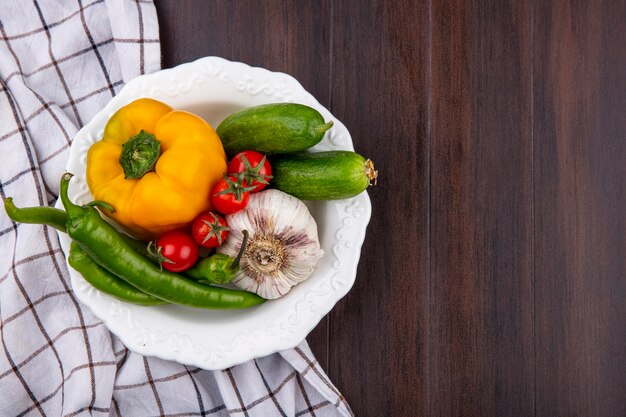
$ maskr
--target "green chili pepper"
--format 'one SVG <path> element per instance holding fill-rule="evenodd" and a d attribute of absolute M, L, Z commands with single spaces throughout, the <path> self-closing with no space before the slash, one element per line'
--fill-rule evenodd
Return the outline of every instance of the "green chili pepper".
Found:
<path fill-rule="evenodd" d="M 218 253 L 199 261 L 191 268 L 184 272 L 189 277 L 201 283 L 211 283 L 224 284 L 233 280 L 240 268 L 239 264 L 242 256 L 245 251 L 248 238 L 248 230 L 243 230 L 244 237 L 238 254 L 235 259 L 227 255 Z"/>
<path fill-rule="evenodd" d="M 60 187 L 60 196 L 68 217 L 66 229 L 69 236 L 78 243 L 89 256 L 101 266 L 144 292 L 169 302 L 199 308 L 217 308 L 226 309 L 250 307 L 266 301 L 255 294 L 243 291 L 207 286 L 200 284 L 168 271 L 160 271 L 155 264 L 132 249 L 112 226 L 102 219 L 93 205 L 99 205 L 106 208 L 106 203 L 96 201 L 87 206 L 78 206 L 71 202 L 67 194 L 71 174 L 66 173 L 62 177 Z"/>
<path fill-rule="evenodd" d="M 85 279 L 98 289 L 123 300 L 143 305 L 151 305 L 164 304 L 165 302 L 148 295 L 133 287 L 101 268 L 91 259 L 82 260 L 82 255 L 88 257 L 73 241 L 68 259 L 71 266 L 79 272 Z M 62 232 L 66 232 L 67 215 L 64 210 L 48 207 L 35 207 L 19 208 L 14 205 L 12 197 L 4 199 L 4 206 L 9 218 L 16 222 L 34 224 L 43 224 L 48 225 Z M 146 243 L 142 242 L 124 234 L 119 234 L 134 250 L 143 255 L 149 256 Z M 137 295 L 130 295 L 131 300 L 115 294 L 128 292 L 122 289 L 129 286 Z M 107 291 L 104 284 L 113 281 L 112 288 Z M 71 260 L 73 251 L 75 260 Z M 85 275 L 93 273 L 93 277 Z M 158 300 L 158 302 L 151 302 L 150 300 Z M 98 281 L 97 285 L 91 281 Z M 76 261 L 76 266 L 71 263 Z"/>
<path fill-rule="evenodd" d="M 137 289 L 121 279 L 102 268 L 91 259 L 88 254 L 83 251 L 76 242 L 72 242 L 70 248 L 68 259 L 69 265 L 81 274 L 85 280 L 91 284 L 95 288 L 120 300 L 140 305 L 150 306 L 166 304 L 166 302 L 158 298 L 149 295 Z"/>
<path fill-rule="evenodd" d="M 20 208 L 16 207 L 11 197 L 7 197 L 4 201 L 4 206 L 9 218 L 16 222 L 32 224 L 43 224 L 48 225 L 62 232 L 66 233 L 67 215 L 65 211 L 56 208 L 46 207 L 32 207 Z M 156 261 L 148 249 L 148 243 L 133 238 L 121 232 L 120 237 L 125 240 L 127 244 L 140 254 Z"/>
<path fill-rule="evenodd" d="M 49 207 L 38 207 L 18 208 L 14 205 L 12 197 L 7 197 L 4 201 L 4 207 L 7 214 L 13 221 L 22 223 L 39 224 L 43 224 L 51 226 L 60 231 L 65 232 L 67 217 L 66 213 L 62 210 Z"/>

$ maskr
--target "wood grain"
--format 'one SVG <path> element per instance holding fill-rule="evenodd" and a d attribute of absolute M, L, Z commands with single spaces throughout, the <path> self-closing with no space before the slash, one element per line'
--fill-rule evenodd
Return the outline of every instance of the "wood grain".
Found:
<path fill-rule="evenodd" d="M 369 190 L 374 213 L 368 229 L 355 286 L 330 314 L 330 376 L 348 399 L 357 416 L 426 415 L 428 403 L 427 376 L 429 302 L 428 274 L 429 262 L 429 128 L 429 4 L 410 1 L 367 1 L 335 1 L 333 10 L 332 111 L 349 128 L 357 151 L 374 160 L 380 172 L 379 185 Z"/>
<path fill-rule="evenodd" d="M 430 405 L 430 416 L 527 416 L 533 414 L 532 193 L 531 89 L 531 56 L 530 5 L 528 1 L 465 2 L 453 0 L 433 3 L 432 34 L 433 66 L 432 89 L 431 236 Z"/>
<path fill-rule="evenodd" d="M 535 252 L 536 346 L 537 357 L 536 368 L 537 416 L 626 416 L 625 396 L 626 378 L 624 351 L 626 344 L 625 318 L 626 200 L 626 76 L 626 49 L 624 43 L 626 9 L 624 1 L 590 2 L 538 2 L 536 6 L 534 60 L 535 85 L 534 104 L 535 169 L 534 230 Z"/>
<path fill-rule="evenodd" d="M 374 207 L 355 286 L 308 338 L 313 352 L 358 416 L 582 416 L 603 417 L 626 416 L 623 393 L 626 382 L 625 360 L 626 194 L 626 47 L 626 1 L 454 0 L 386 0 L 246 1 L 158 0 L 164 66 L 172 66 L 211 54 L 292 74 L 349 128 L 357 151 L 374 159 L 380 171 L 380 184 L 369 192 Z"/>

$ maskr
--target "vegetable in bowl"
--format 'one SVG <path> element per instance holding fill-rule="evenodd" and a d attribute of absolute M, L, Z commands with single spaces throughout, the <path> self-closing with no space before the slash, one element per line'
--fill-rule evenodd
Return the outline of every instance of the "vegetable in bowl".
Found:
<path fill-rule="evenodd" d="M 218 248 L 218 252 L 234 257 L 241 246 L 245 229 L 249 234 L 249 241 L 241 261 L 241 268 L 232 283 L 244 290 L 253 292 L 267 299 L 276 299 L 286 294 L 295 285 L 309 278 L 313 272 L 317 262 L 323 255 L 317 232 L 317 224 L 302 201 L 278 190 L 269 189 L 251 195 L 249 205 L 242 211 L 226 216 L 226 220 L 230 228 L 230 233 L 226 243 Z"/>
<path fill-rule="evenodd" d="M 89 148 L 86 165 L 86 179 L 94 199 L 108 202 L 116 207 L 115 213 L 104 212 L 136 237 L 143 239 L 155 238 L 165 232 L 185 227 L 200 213 L 211 209 L 209 193 L 213 185 L 218 182 L 226 171 L 226 155 L 220 140 L 211 126 L 200 117 L 184 111 L 176 110 L 157 100 L 143 98 L 134 101 L 118 110 L 107 122 L 101 139 Z"/>

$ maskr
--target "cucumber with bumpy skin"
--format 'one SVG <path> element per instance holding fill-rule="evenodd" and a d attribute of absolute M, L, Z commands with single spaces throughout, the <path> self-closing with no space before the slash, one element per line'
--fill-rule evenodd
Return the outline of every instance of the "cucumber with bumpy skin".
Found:
<path fill-rule="evenodd" d="M 245 150 L 254 150 L 268 154 L 286 153 L 302 151 L 308 149 L 321 141 L 326 131 L 332 127 L 333 121 L 326 123 L 323 117 L 317 110 L 301 104 L 291 103 L 275 103 L 248 108 L 230 115 L 219 124 L 216 131 L 222 142 L 226 151 L 230 156 Z"/>
<path fill-rule="evenodd" d="M 275 188 L 303 200 L 328 200 L 349 198 L 357 195 L 366 189 L 377 177 L 378 172 L 374 168 L 373 162 L 354 152 L 348 151 L 327 151 L 315 153 L 301 153 L 285 155 L 278 155 L 270 158 L 273 174 L 271 185 Z"/>

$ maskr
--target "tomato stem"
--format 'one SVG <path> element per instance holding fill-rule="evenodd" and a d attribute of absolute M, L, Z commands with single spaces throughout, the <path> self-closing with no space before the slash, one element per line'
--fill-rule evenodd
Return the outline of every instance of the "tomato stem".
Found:
<path fill-rule="evenodd" d="M 206 220 L 202 220 L 203 223 L 209 227 L 209 231 L 203 240 L 202 244 L 206 243 L 212 236 L 215 236 L 218 242 L 218 246 L 223 244 L 222 232 L 231 230 L 228 226 L 222 226 L 218 217 L 213 215 L 214 222 L 210 222 Z"/>
<path fill-rule="evenodd" d="M 147 247 L 147 251 L 150 258 L 157 262 L 161 271 L 163 271 L 163 263 L 169 263 L 174 264 L 175 262 L 162 255 L 162 247 L 157 247 L 157 245 L 154 241 L 150 241 Z"/>
<path fill-rule="evenodd" d="M 256 181 L 262 184 L 269 185 L 269 180 L 273 177 L 270 175 L 263 174 L 260 172 L 264 167 L 267 159 L 265 155 L 263 157 L 256 167 L 253 167 L 245 155 L 241 154 L 241 160 L 244 165 L 244 170 L 241 174 L 241 178 L 246 181 L 247 184 L 252 185 L 253 182 Z"/>
<path fill-rule="evenodd" d="M 243 193 L 252 191 L 256 187 L 244 185 L 244 180 L 240 177 L 236 176 L 232 176 L 235 180 L 231 179 L 231 176 L 225 175 L 224 179 L 229 186 L 225 189 L 220 191 L 213 196 L 231 194 L 235 196 L 235 201 L 242 201 Z"/>

